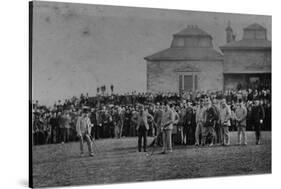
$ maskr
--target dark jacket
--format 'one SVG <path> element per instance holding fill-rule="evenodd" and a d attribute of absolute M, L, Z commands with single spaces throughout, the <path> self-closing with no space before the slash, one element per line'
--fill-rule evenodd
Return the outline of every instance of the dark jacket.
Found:
<path fill-rule="evenodd" d="M 215 108 L 212 106 L 207 108 L 206 107 L 204 114 L 205 122 L 204 126 L 207 127 L 213 127 L 215 122 L 216 118 L 217 117 Z"/>
<path fill-rule="evenodd" d="M 191 107 L 187 107 L 186 110 L 186 112 L 184 120 L 184 126 L 190 126 L 192 124 L 193 116 L 193 109 Z"/>
<path fill-rule="evenodd" d="M 252 109 L 252 119 L 254 122 L 258 122 L 262 119 L 263 120 L 265 116 L 264 108 L 260 105 L 256 106 L 253 106 Z"/>

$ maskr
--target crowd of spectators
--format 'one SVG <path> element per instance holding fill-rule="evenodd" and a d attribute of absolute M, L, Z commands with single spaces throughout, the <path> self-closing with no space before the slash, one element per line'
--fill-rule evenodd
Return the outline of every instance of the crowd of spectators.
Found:
<path fill-rule="evenodd" d="M 104 93 L 91 97 L 87 94 L 81 94 L 80 97 L 74 97 L 61 101 L 57 101 L 51 108 L 41 104 L 37 101 L 32 102 L 32 122 L 33 144 L 35 145 L 57 143 L 64 143 L 77 140 L 76 125 L 77 118 L 81 112 L 82 109 L 86 107 L 88 110 L 88 115 L 93 125 L 91 133 L 92 138 L 96 139 L 105 138 L 111 138 L 132 137 L 137 136 L 136 126 L 131 117 L 138 112 L 137 106 L 140 104 L 144 105 L 146 110 L 152 115 L 154 115 L 155 105 L 169 102 L 174 104 L 176 110 L 179 114 L 183 103 L 190 102 L 192 106 L 195 111 L 200 100 L 207 96 L 218 101 L 224 98 L 233 112 L 238 101 L 241 98 L 248 112 L 247 117 L 247 130 L 253 130 L 251 109 L 254 100 L 259 100 L 264 109 L 265 118 L 262 129 L 265 130 L 271 130 L 271 89 L 264 89 L 256 90 L 248 89 L 246 90 L 206 91 L 194 91 L 196 92 L 187 91 L 180 93 L 140 93 L 134 92 L 123 94 L 106 94 Z M 149 136 L 156 136 L 156 129 L 154 123 L 150 123 Z M 231 123 L 230 130 L 236 130 L 234 119 Z M 196 127 L 194 122 L 194 128 Z"/>

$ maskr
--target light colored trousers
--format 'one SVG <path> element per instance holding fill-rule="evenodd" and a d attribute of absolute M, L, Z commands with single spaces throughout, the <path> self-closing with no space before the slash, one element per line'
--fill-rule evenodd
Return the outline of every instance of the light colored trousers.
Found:
<path fill-rule="evenodd" d="M 222 143 L 225 145 L 229 145 L 230 143 L 229 128 L 229 126 L 222 125 L 221 128 L 221 135 Z"/>
<path fill-rule="evenodd" d="M 203 138 L 202 134 L 203 136 L 203 123 L 202 122 L 198 122 L 196 126 L 195 135 L 195 139 L 196 143 L 194 143 L 199 145 L 199 137 L 201 133 L 201 138 Z"/>
<path fill-rule="evenodd" d="M 80 136 L 80 149 L 81 153 L 84 153 L 83 146 L 84 139 L 85 137 L 88 147 L 89 154 L 90 153 L 92 153 L 92 142 L 90 138 L 89 134 L 82 134 L 82 136 Z"/>
<path fill-rule="evenodd" d="M 171 140 L 172 136 L 172 130 L 168 129 L 169 130 L 163 130 L 162 139 L 163 137 L 163 150 L 161 151 L 165 152 L 167 151 L 171 152 L 172 150 L 172 138 Z"/>
<path fill-rule="evenodd" d="M 121 138 L 122 136 L 123 128 L 123 124 L 120 122 L 118 122 L 114 127 L 114 132 L 115 138 Z"/>
<path fill-rule="evenodd" d="M 238 125 L 237 129 L 238 137 L 238 144 L 241 144 L 241 136 L 242 138 L 242 144 L 246 145 L 247 143 L 246 130 L 246 126 Z"/>

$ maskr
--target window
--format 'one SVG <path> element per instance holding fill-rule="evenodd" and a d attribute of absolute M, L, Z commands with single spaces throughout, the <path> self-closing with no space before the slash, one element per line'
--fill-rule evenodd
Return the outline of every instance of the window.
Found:
<path fill-rule="evenodd" d="M 180 92 L 185 91 L 194 91 L 198 89 L 198 77 L 196 73 L 187 73 L 183 74 L 180 74 L 179 77 L 179 90 Z"/>
<path fill-rule="evenodd" d="M 173 39 L 172 46 L 173 47 L 184 47 L 184 38 L 182 37 L 176 37 Z"/>

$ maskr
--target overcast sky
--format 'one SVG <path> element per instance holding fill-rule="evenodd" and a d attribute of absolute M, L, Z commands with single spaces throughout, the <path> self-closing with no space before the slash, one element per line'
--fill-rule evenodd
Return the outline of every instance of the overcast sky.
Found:
<path fill-rule="evenodd" d="M 241 39 L 243 28 L 255 22 L 260 24 L 267 28 L 269 41 L 271 38 L 271 17 L 267 16 L 197 12 L 178 10 L 170 10 L 135 8 L 66 3 L 44 2 L 35 1 L 34 5 L 33 20 L 33 62 L 32 79 L 33 99 L 39 100 L 42 104 L 52 105 L 55 101 L 88 92 L 90 96 L 95 95 L 97 86 L 114 84 L 116 92 L 123 93 L 135 90 L 141 92 L 146 90 L 146 65 L 144 57 L 152 54 L 169 47 L 172 39 L 172 34 L 176 33 L 183 29 L 188 25 L 196 25 L 208 33 L 213 36 L 213 43 L 216 49 L 226 42 L 225 29 L 229 20 L 236 35 L 236 39 Z M 185 10 L 189 7 L 183 7 Z"/>

